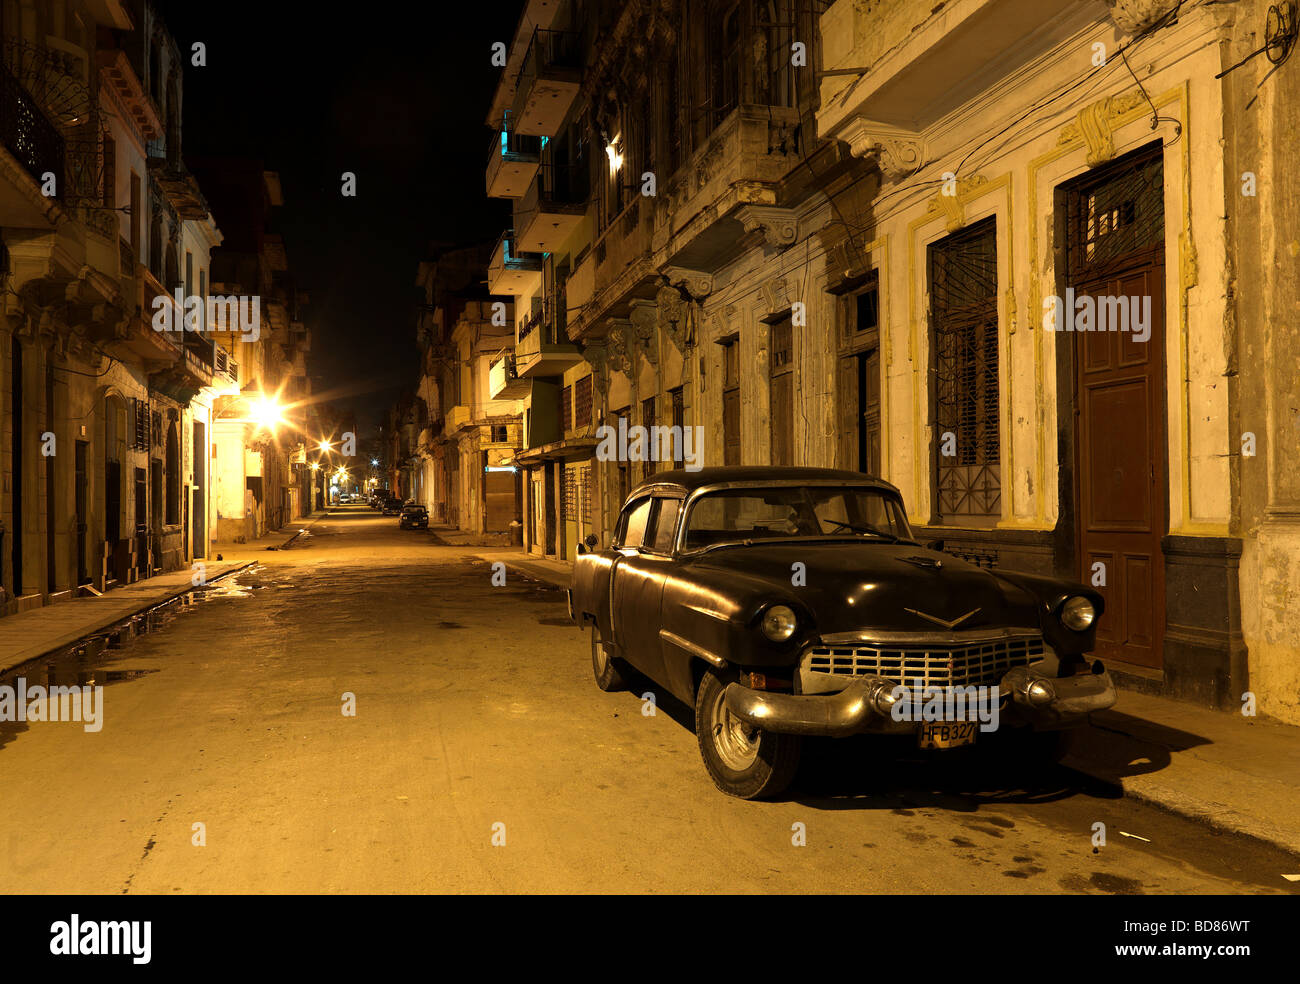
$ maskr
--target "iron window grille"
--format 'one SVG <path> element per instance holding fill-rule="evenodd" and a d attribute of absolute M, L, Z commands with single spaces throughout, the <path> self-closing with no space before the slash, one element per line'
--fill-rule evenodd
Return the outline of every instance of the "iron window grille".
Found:
<path fill-rule="evenodd" d="M 1066 188 L 1067 242 L 1067 270 L 1070 283 L 1075 285 L 1104 278 L 1130 265 L 1135 256 L 1163 250 L 1164 239 L 1164 195 L 1162 143 L 1156 142 L 1124 156 L 1075 182 Z"/>
<path fill-rule="evenodd" d="M 990 526 L 1001 518 L 996 239 L 996 221 L 990 217 L 929 247 L 933 403 L 935 426 L 935 478 L 938 519 Z"/>

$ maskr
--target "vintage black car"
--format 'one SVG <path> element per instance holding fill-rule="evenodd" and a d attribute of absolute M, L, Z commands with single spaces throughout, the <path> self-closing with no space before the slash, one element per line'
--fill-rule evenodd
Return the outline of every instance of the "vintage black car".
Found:
<path fill-rule="evenodd" d="M 419 505 L 407 504 L 402 509 L 399 521 L 399 529 L 428 528 L 428 513 L 426 507 Z"/>
<path fill-rule="evenodd" d="M 400 515 L 403 509 L 404 504 L 402 500 L 396 497 L 390 497 L 385 499 L 382 505 L 381 512 L 383 516 L 394 515 Z"/>
<path fill-rule="evenodd" d="M 693 707 L 698 744 L 707 769 L 720 790 L 744 798 L 776 795 L 794 779 L 803 736 L 915 733 L 923 749 L 971 745 L 981 730 L 1003 730 L 994 740 L 1055 749 L 1060 733 L 1115 702 L 1114 687 L 1101 662 L 1090 657 L 1102 595 L 1073 581 L 978 567 L 914 540 L 899 491 L 887 482 L 853 472 L 809 468 L 731 467 L 661 472 L 628 495 L 609 549 L 598 549 L 594 536 L 578 551 L 569 598 L 573 620 L 591 628 L 591 656 L 597 684 L 603 691 L 620 688 L 630 665 Z M 989 712 L 976 718 L 969 709 L 976 700 Z"/>

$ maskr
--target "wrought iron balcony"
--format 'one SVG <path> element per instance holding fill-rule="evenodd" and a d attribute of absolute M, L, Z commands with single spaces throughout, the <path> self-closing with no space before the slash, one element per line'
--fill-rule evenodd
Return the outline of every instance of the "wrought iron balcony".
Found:
<path fill-rule="evenodd" d="M 512 115 L 518 133 L 532 135 L 556 136 L 577 94 L 581 77 L 581 39 L 578 33 L 538 29 L 533 34 L 519 73 Z"/>
<path fill-rule="evenodd" d="M 503 198 L 520 198 L 525 194 L 539 167 L 541 151 L 546 138 L 516 133 L 505 126 L 493 136 L 490 144 L 486 175 L 486 185 L 488 197 Z"/>
<path fill-rule="evenodd" d="M 54 198 L 62 198 L 65 161 L 65 142 L 57 127 L 47 118 L 37 102 L 26 90 L 6 65 L 0 64 L 0 141 L 39 184 L 44 174 L 52 173 L 58 177 Z"/>
<path fill-rule="evenodd" d="M 488 286 L 490 294 L 515 296 L 524 292 L 535 283 L 542 269 L 542 256 L 532 253 L 522 253 L 517 251 L 513 232 L 509 231 L 501 236 L 493 252 L 488 271 Z"/>
<path fill-rule="evenodd" d="M 520 249 L 529 252 L 555 252 L 578 227 L 585 217 L 588 195 L 588 176 L 585 167 L 575 165 L 543 164 L 527 192 L 516 204 L 514 211 L 514 223 Z"/>

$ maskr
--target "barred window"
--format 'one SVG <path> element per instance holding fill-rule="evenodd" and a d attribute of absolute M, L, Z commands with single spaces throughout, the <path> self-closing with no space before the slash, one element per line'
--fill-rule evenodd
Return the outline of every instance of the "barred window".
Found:
<path fill-rule="evenodd" d="M 591 375 L 587 375 L 577 381 L 574 388 L 574 413 L 575 427 L 584 427 L 590 424 L 592 420 L 593 387 Z"/>
<path fill-rule="evenodd" d="M 1000 463 L 996 241 L 995 219 L 989 218 L 938 242 L 929 248 L 933 399 L 935 430 L 935 475 L 937 520 L 989 527 L 1000 519 Z"/>

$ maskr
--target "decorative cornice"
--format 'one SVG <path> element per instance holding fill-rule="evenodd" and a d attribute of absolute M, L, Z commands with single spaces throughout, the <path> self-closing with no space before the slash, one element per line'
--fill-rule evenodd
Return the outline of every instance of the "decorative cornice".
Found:
<path fill-rule="evenodd" d="M 709 296 L 714 291 L 714 278 L 712 274 L 707 272 L 672 266 L 667 266 L 661 271 L 670 286 L 683 286 L 694 300 L 698 302 Z"/>
<path fill-rule="evenodd" d="M 741 223 L 746 233 L 760 232 L 766 245 L 777 248 L 785 248 L 794 244 L 798 237 L 798 219 L 794 210 L 772 206 L 745 205 L 736 212 L 736 217 Z"/>
<path fill-rule="evenodd" d="M 889 181 L 899 181 L 923 167 L 929 160 L 928 145 L 919 133 L 887 124 L 879 123 L 856 117 L 842 128 L 838 136 L 849 144 L 851 153 L 858 158 L 874 157 L 885 179 Z"/>

